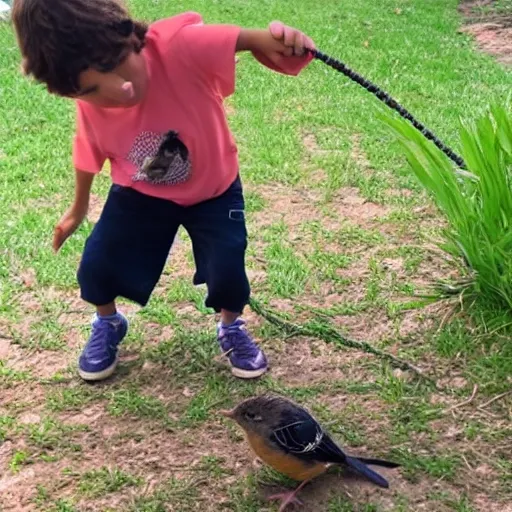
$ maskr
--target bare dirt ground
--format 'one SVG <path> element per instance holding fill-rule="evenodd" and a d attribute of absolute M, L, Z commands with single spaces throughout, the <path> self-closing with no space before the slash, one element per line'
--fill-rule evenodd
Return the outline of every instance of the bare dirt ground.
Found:
<path fill-rule="evenodd" d="M 490 0 L 472 0 L 462 2 L 460 9 L 467 19 L 467 24 L 460 30 L 474 36 L 477 43 L 482 50 L 496 57 L 499 62 L 508 65 L 512 65 L 512 12 L 509 10 L 495 10 L 496 1 Z"/>

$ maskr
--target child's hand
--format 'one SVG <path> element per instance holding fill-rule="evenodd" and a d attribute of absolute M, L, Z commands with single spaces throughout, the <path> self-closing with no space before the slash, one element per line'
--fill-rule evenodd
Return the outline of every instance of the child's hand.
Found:
<path fill-rule="evenodd" d="M 73 234 L 83 221 L 87 214 L 87 210 L 72 207 L 62 216 L 54 230 L 53 241 L 53 248 L 56 253 L 68 238 Z"/>
<path fill-rule="evenodd" d="M 250 51 L 259 57 L 263 57 L 262 61 L 267 65 L 269 61 L 278 67 L 284 57 L 304 57 L 308 50 L 314 50 L 315 46 L 314 42 L 304 34 L 298 30 L 287 26 L 280 22 L 275 21 L 270 24 L 267 30 L 260 30 L 242 29 L 238 38 L 236 47 L 236 51 Z"/>
<path fill-rule="evenodd" d="M 274 21 L 269 26 L 269 31 L 273 38 L 281 43 L 282 48 L 280 52 L 281 53 L 286 56 L 301 56 L 305 54 L 307 50 L 311 50 L 315 49 L 314 41 L 298 30 L 287 26 L 280 22 Z"/>

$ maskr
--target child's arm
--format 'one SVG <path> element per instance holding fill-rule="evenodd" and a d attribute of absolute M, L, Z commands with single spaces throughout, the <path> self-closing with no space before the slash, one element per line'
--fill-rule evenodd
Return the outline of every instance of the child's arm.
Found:
<path fill-rule="evenodd" d="M 75 198 L 72 205 L 61 218 L 54 230 L 53 243 L 53 250 L 58 251 L 68 237 L 72 235 L 74 231 L 78 228 L 86 216 L 88 211 L 89 205 L 90 191 L 95 174 L 76 169 L 75 174 Z"/>
<path fill-rule="evenodd" d="M 279 22 L 274 22 L 269 25 L 268 30 L 263 30 L 241 29 L 236 47 L 236 51 L 244 51 L 261 52 L 269 55 L 274 53 L 278 56 L 303 56 L 307 49 L 314 49 L 315 45 L 311 39 L 298 30 L 287 26 Z"/>
<path fill-rule="evenodd" d="M 235 25 L 228 25 L 204 24 L 200 16 L 196 15 L 193 19 L 194 23 L 189 24 L 180 30 L 177 44 L 169 45 L 173 53 L 172 58 L 180 59 L 187 62 L 189 69 L 193 70 L 206 81 L 224 98 L 232 94 L 235 89 L 235 52 L 246 51 L 251 51 L 254 57 L 261 63 L 272 70 L 289 75 L 298 75 L 313 58 L 313 54 L 305 50 L 315 48 L 312 40 L 297 30 L 286 26 L 279 22 L 271 23 L 268 29 L 264 30 L 245 29 Z"/>
<path fill-rule="evenodd" d="M 267 30 L 261 30 L 241 29 L 237 42 L 236 51 L 251 51 L 256 58 L 264 65 L 276 71 L 288 74 L 298 74 L 305 65 L 312 59 L 312 55 L 306 51 L 315 49 L 314 42 L 307 36 L 298 30 L 284 25 L 280 22 L 272 22 Z"/>

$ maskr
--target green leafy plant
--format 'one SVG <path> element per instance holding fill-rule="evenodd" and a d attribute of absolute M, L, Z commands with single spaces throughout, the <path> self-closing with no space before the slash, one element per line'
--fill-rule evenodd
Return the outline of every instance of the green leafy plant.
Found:
<path fill-rule="evenodd" d="M 474 122 L 463 123 L 460 131 L 462 155 L 466 163 L 466 169 L 456 169 L 450 159 L 406 121 L 386 116 L 382 118 L 398 137 L 414 173 L 444 216 L 447 222 L 440 245 L 443 250 L 463 262 L 463 280 L 455 287 L 444 287 L 447 292 L 463 292 L 465 296 L 485 300 L 500 309 L 512 310 L 512 114 L 508 106 L 494 106 Z"/>

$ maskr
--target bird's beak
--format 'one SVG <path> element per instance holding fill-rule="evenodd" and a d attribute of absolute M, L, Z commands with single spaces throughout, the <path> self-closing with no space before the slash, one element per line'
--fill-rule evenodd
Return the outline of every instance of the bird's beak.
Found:
<path fill-rule="evenodd" d="M 234 410 L 220 410 L 219 413 L 224 416 L 232 419 L 234 416 Z"/>

